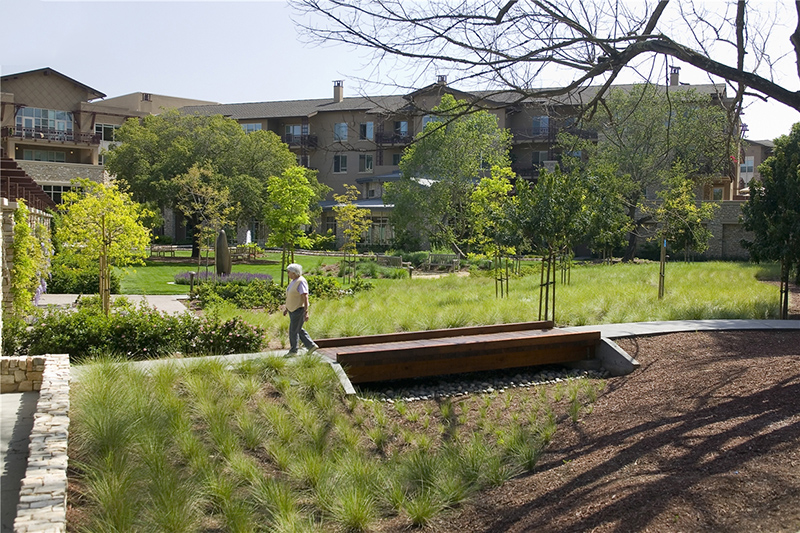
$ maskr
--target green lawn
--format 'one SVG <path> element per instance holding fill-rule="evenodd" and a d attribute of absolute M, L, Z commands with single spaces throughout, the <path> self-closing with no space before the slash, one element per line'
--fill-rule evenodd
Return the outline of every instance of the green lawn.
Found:
<path fill-rule="evenodd" d="M 668 264 L 666 278 L 666 295 L 661 301 L 657 298 L 659 265 L 655 263 L 580 266 L 573 269 L 570 285 L 557 285 L 556 320 L 558 325 L 587 325 L 664 320 L 698 319 L 777 318 L 778 288 L 757 279 L 772 276 L 771 269 L 745 263 L 704 262 Z M 496 299 L 494 278 L 482 276 L 380 280 L 373 290 L 336 300 L 312 300 L 312 310 L 307 329 L 314 338 L 324 338 L 538 320 L 539 314 L 539 275 L 532 275 L 511 280 L 509 298 Z M 288 322 L 282 315 L 243 310 L 227 306 L 218 309 L 223 317 L 241 316 L 249 323 L 265 327 L 270 339 L 284 344 Z"/>
<path fill-rule="evenodd" d="M 207 269 L 204 262 L 199 267 L 197 262 L 190 259 L 189 252 L 178 252 L 179 256 L 184 254 L 186 262 L 173 262 L 147 261 L 145 266 L 137 266 L 124 269 L 117 269 L 117 273 L 121 278 L 121 294 L 187 294 L 189 290 L 189 285 L 177 285 L 173 284 L 175 275 L 188 271 L 203 272 Z M 280 281 L 280 261 L 281 257 L 279 253 L 269 253 L 259 257 L 260 261 L 266 260 L 276 262 L 271 264 L 260 262 L 256 264 L 243 264 L 235 263 L 232 268 L 233 272 L 270 274 L 275 280 Z M 317 267 L 323 264 L 331 264 L 338 261 L 338 257 L 308 256 L 297 256 L 296 260 L 307 270 Z M 215 272 L 212 264 L 207 267 L 209 272 Z"/>

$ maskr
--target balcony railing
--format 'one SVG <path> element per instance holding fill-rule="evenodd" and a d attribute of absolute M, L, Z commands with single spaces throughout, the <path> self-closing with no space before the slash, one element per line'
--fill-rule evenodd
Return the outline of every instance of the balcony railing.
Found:
<path fill-rule="evenodd" d="M 411 134 L 404 134 L 391 132 L 389 133 L 377 133 L 375 136 L 375 143 L 382 145 L 405 145 L 410 144 L 413 138 Z"/>
<path fill-rule="evenodd" d="M 29 140 L 44 140 L 61 142 L 82 143 L 99 145 L 101 141 L 101 136 L 96 134 L 60 130 L 45 128 L 25 128 L 5 127 L 0 130 L 0 135 L 4 138 L 10 137 Z"/>
<path fill-rule="evenodd" d="M 514 142 L 549 141 L 554 141 L 559 130 L 551 128 L 516 128 L 511 130 Z M 561 130 L 562 131 L 574 135 L 582 139 L 597 139 L 597 132 L 592 130 L 588 130 L 571 127 Z"/>
<path fill-rule="evenodd" d="M 282 136 L 282 141 L 287 144 L 291 147 L 299 147 L 304 146 L 310 148 L 318 148 L 318 137 L 315 135 L 301 135 L 287 134 Z"/>

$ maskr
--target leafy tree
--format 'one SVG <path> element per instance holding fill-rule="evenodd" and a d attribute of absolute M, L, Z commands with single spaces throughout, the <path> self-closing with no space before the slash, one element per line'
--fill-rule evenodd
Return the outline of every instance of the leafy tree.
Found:
<path fill-rule="evenodd" d="M 791 132 L 776 139 L 773 154 L 758 167 L 762 179 L 750 181 L 750 198 L 743 208 L 743 220 L 745 229 L 753 232 L 753 240 L 743 240 L 742 244 L 749 252 L 753 261 L 779 261 L 781 266 L 780 283 L 780 318 L 788 318 L 789 291 L 788 286 L 792 269 L 797 268 L 800 279 L 800 122 L 793 125 Z"/>
<path fill-rule="evenodd" d="M 231 223 L 232 208 L 229 190 L 222 184 L 224 178 L 214 173 L 213 169 L 206 167 L 201 168 L 195 165 L 191 167 L 187 173 L 179 176 L 175 180 L 179 188 L 178 196 L 176 200 L 176 207 L 183 213 L 196 221 L 196 230 L 198 234 L 199 241 L 209 247 L 221 230 Z"/>
<path fill-rule="evenodd" d="M 724 110 L 712 103 L 710 95 L 702 95 L 691 90 L 669 91 L 650 85 L 636 85 L 631 90 L 613 89 L 604 103 L 603 112 L 597 114 L 590 125 L 598 131 L 598 145 L 590 163 L 590 170 L 601 169 L 598 174 L 612 168 L 620 181 L 617 189 L 625 194 L 624 201 L 633 229 L 629 234 L 628 246 L 624 259 L 631 260 L 635 254 L 639 229 L 652 218 L 652 209 L 647 209 L 652 203 L 648 196 L 663 188 L 675 162 L 680 159 L 687 175 L 699 182 L 728 170 L 728 164 L 731 147 L 726 140 L 726 115 Z"/>
<path fill-rule="evenodd" d="M 510 180 L 516 177 L 509 167 L 502 168 L 494 166 L 491 171 L 491 176 L 483 178 L 472 192 L 470 204 L 471 218 L 473 226 L 472 243 L 476 249 L 491 257 L 497 257 L 516 253 L 521 244 L 520 234 L 512 218 L 516 209 L 517 197 L 513 195 L 513 186 Z"/>
<path fill-rule="evenodd" d="M 13 213 L 14 222 L 12 248 L 13 252 L 13 262 L 11 270 L 10 289 L 12 300 L 12 311 L 16 317 L 22 317 L 34 310 L 34 297 L 41 293 L 49 272 L 52 249 L 47 229 L 40 225 L 32 229 L 30 222 L 30 212 L 24 200 L 20 198 L 17 202 L 17 208 Z"/>
<path fill-rule="evenodd" d="M 304 17 L 306 34 L 321 43 L 341 42 L 374 51 L 376 62 L 388 56 L 417 68 L 416 72 L 447 72 L 469 82 L 504 90 L 519 98 L 544 98 L 573 93 L 595 81 L 603 88 L 585 102 L 596 105 L 612 83 L 626 68 L 638 76 L 661 75 L 670 57 L 732 82 L 737 86 L 733 108 L 739 107 L 747 89 L 800 111 L 800 93 L 777 84 L 774 74 L 796 68 L 785 63 L 800 58 L 800 27 L 778 53 L 767 49 L 766 42 L 775 40 L 773 33 L 787 17 L 785 4 L 739 1 L 722 3 L 693 0 L 645 2 L 620 2 L 616 0 L 560 0 L 500 1 L 466 0 L 457 4 L 444 0 L 411 3 L 400 0 L 382 0 L 374 2 L 344 2 L 340 0 L 293 0 L 296 9 L 315 16 Z M 541 83 L 542 79 L 565 79 L 570 81 L 555 89 Z M 795 3 L 796 12 L 800 13 L 800 3 Z"/>
<path fill-rule="evenodd" d="M 218 115 L 214 116 L 184 115 L 174 109 L 158 115 L 148 116 L 141 120 L 129 119 L 116 133 L 117 144 L 108 153 L 106 166 L 120 184 L 138 202 L 156 202 L 160 208 L 177 208 L 182 189 L 177 177 L 187 174 L 193 166 L 208 169 L 212 174 L 226 177 L 213 183 L 216 187 L 228 189 L 230 197 L 234 199 L 232 217 L 238 221 L 245 221 L 262 216 L 268 177 L 279 175 L 296 164 L 295 156 L 274 132 L 262 130 L 247 134 L 235 120 Z M 199 243 L 194 239 L 193 257 L 199 257 Z M 198 222 L 191 213 L 183 213 L 194 225 Z"/>
<path fill-rule="evenodd" d="M 270 177 L 267 182 L 266 191 L 267 202 L 264 208 L 263 219 L 270 231 L 268 243 L 282 248 L 281 282 L 283 286 L 285 266 L 294 261 L 294 248 L 306 238 L 302 227 L 311 223 L 311 211 L 309 205 L 311 201 L 315 196 L 315 192 L 309 183 L 306 170 L 301 167 L 294 166 L 286 169 L 280 177 Z"/>
<path fill-rule="evenodd" d="M 665 188 L 658 192 L 658 196 L 662 201 L 655 210 L 655 218 L 661 226 L 656 235 L 659 242 L 666 240 L 675 249 L 684 251 L 684 260 L 688 262 L 690 250 L 701 253 L 707 249 L 711 233 L 704 224 L 712 219 L 718 204 L 711 202 L 698 202 L 695 193 L 695 182 L 687 176 L 680 160 L 675 166 L 672 174 L 665 183 Z"/>
<path fill-rule="evenodd" d="M 368 209 L 360 208 L 354 203 L 359 195 L 357 188 L 354 185 L 345 184 L 346 192 L 343 194 L 335 194 L 334 197 L 336 204 L 333 208 L 335 215 L 337 226 L 342 229 L 343 243 L 341 250 L 346 254 L 355 254 L 357 251 L 356 245 L 361 239 L 364 232 L 368 230 L 372 222 L 369 217 L 370 213 Z"/>
<path fill-rule="evenodd" d="M 62 254 L 65 249 L 83 266 L 99 264 L 99 288 L 104 312 L 108 314 L 110 307 L 110 274 L 112 266 L 124 266 L 132 264 L 142 264 L 150 238 L 150 232 L 141 222 L 144 217 L 151 216 L 146 209 L 132 200 L 129 194 L 120 191 L 116 184 L 104 185 L 85 179 L 72 180 L 72 191 L 63 194 L 63 202 L 59 207 L 61 215 L 56 235 L 62 247 Z"/>
<path fill-rule="evenodd" d="M 451 247 L 463 256 L 462 248 L 468 241 L 472 233 L 469 212 L 470 197 L 477 182 L 492 166 L 509 167 L 510 133 L 498 127 L 497 117 L 485 111 L 466 112 L 471 106 L 463 101 L 457 101 L 451 94 L 444 94 L 439 106 L 433 108 L 433 114 L 438 120 L 429 122 L 413 143 L 409 146 L 400 162 L 401 180 L 387 185 L 386 202 L 394 204 L 391 221 L 400 234 L 420 232 L 434 245 Z"/>
<path fill-rule="evenodd" d="M 575 166 L 568 171 L 564 171 L 558 166 L 554 172 L 543 171 L 536 185 L 532 186 L 522 180 L 517 181 L 518 197 L 516 222 L 524 235 L 535 249 L 545 256 L 542 289 L 540 296 L 540 319 L 555 318 L 555 262 L 559 256 L 569 253 L 578 240 L 585 234 L 588 224 L 587 192 L 586 179 L 579 167 Z M 544 313 L 542 313 L 542 301 L 544 301 Z"/>

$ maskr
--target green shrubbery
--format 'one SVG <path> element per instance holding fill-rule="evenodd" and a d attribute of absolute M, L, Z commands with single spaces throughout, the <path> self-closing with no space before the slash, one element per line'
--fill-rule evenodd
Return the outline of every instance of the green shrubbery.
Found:
<path fill-rule="evenodd" d="M 188 313 L 170 314 L 160 312 L 143 304 L 134 306 L 125 300 L 115 300 L 115 307 L 108 316 L 103 313 L 97 297 L 84 299 L 89 301 L 75 310 L 49 310 L 38 317 L 28 330 L 10 324 L 3 330 L 4 344 L 21 354 L 68 353 L 73 360 L 105 354 L 113 354 L 132 360 L 137 360 L 166 356 L 176 353 L 188 355 L 211 355 L 254 352 L 261 348 L 264 338 L 264 330 L 247 324 L 237 317 L 222 322 L 214 313 L 198 318 Z"/>
<path fill-rule="evenodd" d="M 54 259 L 51 266 L 50 277 L 46 291 L 51 294 L 97 294 L 99 290 L 99 267 L 96 263 L 91 268 L 79 267 L 67 259 L 64 254 L 57 254 Z M 120 294 L 120 278 L 112 269 L 110 277 L 110 286 L 111 294 Z"/>

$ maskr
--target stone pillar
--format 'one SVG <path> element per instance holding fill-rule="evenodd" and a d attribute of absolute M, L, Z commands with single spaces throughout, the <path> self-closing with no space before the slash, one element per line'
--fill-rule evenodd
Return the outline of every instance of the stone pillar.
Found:
<path fill-rule="evenodd" d="M 9 202 L 7 198 L 2 198 L 2 232 L 3 236 L 2 255 L 2 308 L 4 312 L 11 312 L 12 301 L 10 289 L 11 271 L 13 264 L 13 250 L 12 246 L 13 240 L 13 216 L 17 206 L 17 202 Z"/>

